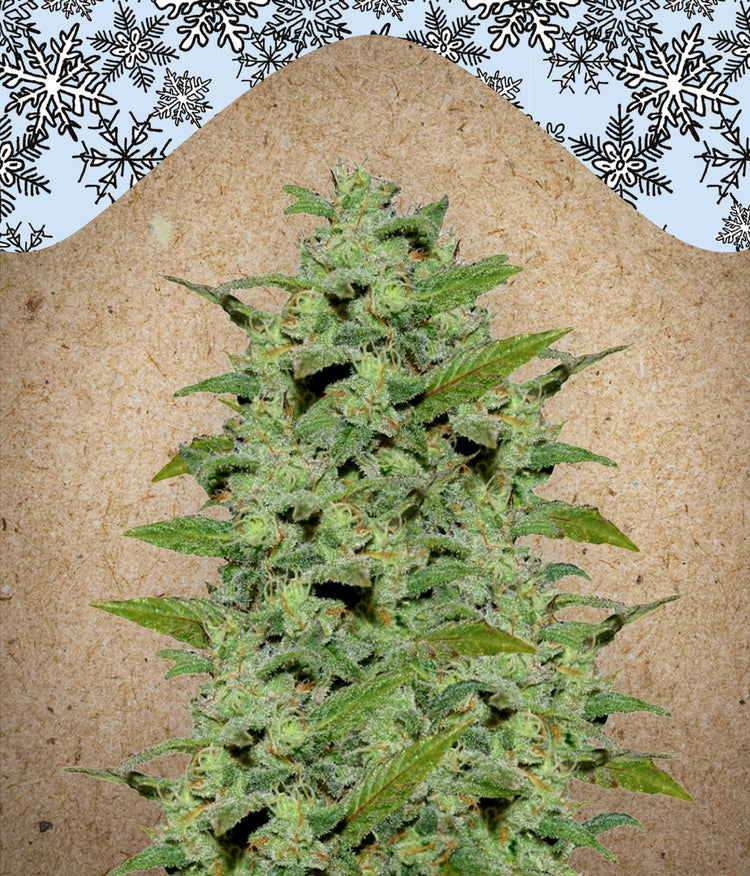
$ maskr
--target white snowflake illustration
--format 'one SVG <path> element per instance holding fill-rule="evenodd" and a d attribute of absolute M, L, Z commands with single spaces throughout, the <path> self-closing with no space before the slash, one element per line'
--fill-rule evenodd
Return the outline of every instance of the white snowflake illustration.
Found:
<path fill-rule="evenodd" d="M 293 51 L 283 52 L 287 46 L 283 34 L 267 25 L 258 32 L 252 32 L 246 43 L 251 49 L 234 59 L 240 63 L 240 69 L 238 77 L 246 70 L 252 71 L 250 78 L 240 80 L 249 83 L 250 87 L 254 86 L 272 73 L 280 69 L 290 62 L 294 56 Z"/>
<path fill-rule="evenodd" d="M 708 184 L 708 188 L 716 188 L 719 192 L 718 204 L 730 193 L 730 188 L 739 188 L 740 177 L 745 177 L 750 167 L 750 137 L 745 137 L 743 142 L 738 122 L 741 110 L 736 113 L 733 119 L 722 118 L 718 126 L 711 126 L 712 130 L 719 130 L 722 136 L 731 147 L 730 151 L 711 146 L 704 140 L 705 151 L 694 157 L 703 159 L 705 164 L 703 173 L 700 181 L 703 182 L 709 170 L 715 168 L 726 168 L 726 172 L 718 184 L 714 183 Z"/>
<path fill-rule="evenodd" d="M 734 197 L 729 217 L 725 217 L 722 231 L 714 238 L 719 242 L 734 245 L 737 252 L 743 250 L 750 249 L 750 203 L 745 208 Z"/>
<path fill-rule="evenodd" d="M 354 4 L 352 8 L 356 10 L 368 12 L 374 12 L 378 19 L 383 15 L 391 15 L 400 21 L 402 20 L 401 11 L 410 0 L 355 0 Z"/>
<path fill-rule="evenodd" d="M 555 38 L 560 34 L 560 26 L 550 20 L 555 16 L 567 18 L 571 8 L 579 5 L 583 0 L 464 0 L 464 4 L 471 9 L 480 9 L 480 18 L 485 19 L 492 13 L 496 23 L 488 28 L 489 33 L 497 35 L 490 46 L 498 52 L 506 45 L 517 46 L 523 33 L 528 33 L 529 46 L 533 48 L 539 42 L 545 52 L 551 52 L 555 44 Z"/>
<path fill-rule="evenodd" d="M 477 73 L 478 78 L 507 100 L 522 109 L 523 108 L 517 99 L 523 81 L 522 78 L 514 79 L 508 76 L 502 76 L 498 70 L 493 74 L 487 73 L 478 68 Z"/>
<path fill-rule="evenodd" d="M 665 0 L 664 8 L 670 11 L 682 11 L 686 13 L 688 18 L 695 14 L 703 15 L 713 21 L 712 10 L 721 0 Z"/>
<path fill-rule="evenodd" d="M 112 202 L 116 199 L 118 186 L 127 179 L 126 189 L 132 186 L 165 159 L 170 140 L 145 150 L 144 146 L 149 139 L 149 134 L 162 133 L 162 129 L 153 127 L 150 118 L 140 122 L 130 113 L 132 123 L 129 135 L 121 136 L 116 122 L 119 110 L 110 119 L 100 116 L 97 124 L 89 127 L 97 132 L 106 144 L 106 151 L 88 146 L 82 141 L 83 151 L 72 157 L 83 161 L 83 167 L 79 179 L 80 183 L 87 171 L 96 168 L 105 170 L 95 183 L 88 183 L 86 187 L 95 188 L 97 193 L 96 203 L 106 197 Z"/>
<path fill-rule="evenodd" d="M 42 9 L 49 11 L 62 11 L 67 19 L 73 16 L 81 16 L 91 21 L 91 11 L 93 6 L 97 4 L 100 0 L 43 0 Z"/>
<path fill-rule="evenodd" d="M 94 112 L 98 112 L 100 104 L 114 104 L 115 100 L 102 93 L 105 83 L 91 67 L 99 59 L 98 55 L 86 57 L 77 49 L 83 43 L 77 36 L 79 26 L 77 22 L 68 33 L 61 32 L 58 38 L 49 39 L 49 51 L 46 43 L 38 44 L 29 36 L 29 48 L 24 51 L 24 59 L 4 55 L 0 61 L 0 76 L 4 85 L 10 88 L 21 87 L 13 93 L 4 110 L 14 110 L 31 121 L 35 137 L 46 135 L 49 127 L 55 127 L 61 135 L 67 133 L 76 141 L 75 129 L 81 127 L 72 116 L 83 116 L 85 103 Z"/>
<path fill-rule="evenodd" d="M 11 123 L 9 117 L 1 117 L 0 122 L 0 219 L 6 219 L 15 209 L 15 192 L 27 197 L 38 195 L 43 191 L 49 193 L 49 181 L 38 172 L 32 163 L 40 157 L 42 150 L 48 149 L 43 140 L 35 139 L 28 134 L 21 138 L 11 139 Z"/>
<path fill-rule="evenodd" d="M 211 34 L 218 34 L 218 45 L 220 49 L 227 41 L 235 52 L 241 52 L 244 45 L 244 38 L 249 32 L 249 25 L 240 22 L 240 16 L 258 17 L 257 7 L 266 6 L 270 0 L 151 0 L 160 10 L 168 10 L 169 19 L 184 18 L 185 23 L 177 26 L 177 32 L 184 35 L 178 48 L 188 51 L 196 44 L 202 47 L 207 46 Z"/>
<path fill-rule="evenodd" d="M 331 2 L 327 0 L 277 0 L 276 5 L 278 11 L 271 22 L 279 30 L 285 34 L 288 41 L 293 43 L 297 55 L 312 47 L 319 47 L 342 39 L 351 32 L 345 25 L 342 14 L 348 7 L 346 0 Z"/>
<path fill-rule="evenodd" d="M 622 107 L 618 105 L 616 116 L 611 116 L 605 130 L 606 140 L 585 133 L 579 138 L 571 138 L 571 149 L 574 154 L 589 164 L 601 179 L 623 199 L 633 207 L 637 199 L 636 188 L 640 194 L 652 196 L 672 191 L 670 180 L 658 173 L 655 162 L 662 158 L 666 148 L 665 144 L 650 140 L 644 142 L 641 137 L 633 139 L 634 127 L 632 119 L 622 114 Z"/>
<path fill-rule="evenodd" d="M 733 105 L 739 101 L 725 93 L 728 82 L 722 80 L 720 72 L 714 69 L 714 64 L 720 59 L 718 55 L 707 58 L 700 48 L 704 41 L 700 37 L 700 22 L 689 32 L 683 31 L 680 37 L 672 39 L 672 52 L 668 43 L 661 44 L 651 37 L 651 47 L 642 55 L 637 55 L 632 61 L 628 55 L 623 61 L 612 60 L 612 65 L 617 71 L 618 78 L 624 79 L 628 87 L 634 90 L 634 96 L 627 109 L 642 113 L 652 106 L 648 117 L 652 122 L 652 132 L 657 136 L 665 135 L 670 127 L 678 127 L 681 135 L 688 133 L 698 140 L 697 128 L 703 127 L 697 119 L 705 116 L 707 103 L 714 111 L 721 112 L 721 104 Z"/>
<path fill-rule="evenodd" d="M 599 93 L 600 86 L 608 84 L 599 78 L 602 72 L 607 69 L 607 60 L 603 50 L 596 52 L 596 39 L 590 34 L 579 37 L 575 34 L 564 34 L 559 41 L 558 46 L 563 46 L 552 51 L 547 58 L 550 64 L 549 78 L 556 69 L 565 70 L 561 78 L 552 78 L 561 85 L 560 92 L 563 93 L 567 88 L 573 93 L 577 78 L 582 75 L 586 93 L 593 91 Z"/>
<path fill-rule="evenodd" d="M 40 33 L 32 16 L 32 11 L 35 6 L 35 0 L 0 0 L 0 50 L 9 51 L 15 55 L 19 55 L 28 38 Z"/>
<path fill-rule="evenodd" d="M 744 3 L 740 3 L 740 7 L 736 19 L 736 31 L 719 31 L 716 37 L 712 37 L 711 41 L 718 50 L 732 54 L 725 66 L 725 74 L 729 81 L 733 82 L 737 80 L 750 70 L 750 6 L 746 8 Z"/>
<path fill-rule="evenodd" d="M 18 252 L 28 252 L 37 247 L 42 243 L 43 239 L 51 239 L 52 235 L 45 233 L 45 224 L 37 229 L 32 226 L 30 222 L 26 223 L 29 227 L 29 234 L 27 239 L 23 238 L 20 232 L 21 221 L 14 227 L 7 223 L 5 231 L 0 232 L 0 250 L 10 250 Z"/>
<path fill-rule="evenodd" d="M 425 17 L 426 32 L 409 31 L 406 35 L 406 39 L 424 46 L 454 62 L 460 62 L 464 64 L 473 63 L 490 56 L 482 47 L 475 44 L 469 40 L 480 23 L 472 16 L 460 17 L 450 26 L 445 10 L 430 3 L 430 8 Z"/>
<path fill-rule="evenodd" d="M 156 16 L 150 16 L 137 26 L 135 14 L 131 8 L 118 1 L 118 9 L 114 15 L 115 32 L 98 31 L 90 41 L 95 49 L 109 53 L 115 57 L 107 59 L 103 67 L 105 82 L 113 81 L 126 72 L 137 87 L 147 91 L 154 82 L 154 74 L 149 64 L 164 65 L 177 57 L 177 53 L 172 49 L 156 41 L 163 33 L 166 26 L 165 20 Z"/>
<path fill-rule="evenodd" d="M 154 110 L 160 118 L 171 117 L 177 125 L 185 119 L 200 128 L 200 116 L 213 107 L 204 99 L 211 79 L 203 80 L 197 76 L 190 76 L 187 71 L 181 77 L 168 68 L 166 74 L 163 88 L 156 93 L 160 98 Z"/>
<path fill-rule="evenodd" d="M 625 51 L 638 53 L 642 51 L 649 36 L 660 32 L 653 15 L 659 8 L 658 0 L 586 0 L 587 9 L 582 20 L 577 23 L 573 29 L 574 33 L 585 35 L 604 46 L 607 55 L 620 54 Z"/>

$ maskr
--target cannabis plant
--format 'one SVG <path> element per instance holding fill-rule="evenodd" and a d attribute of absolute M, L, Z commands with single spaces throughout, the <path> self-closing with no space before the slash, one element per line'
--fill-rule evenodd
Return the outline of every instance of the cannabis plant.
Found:
<path fill-rule="evenodd" d="M 125 534 L 177 552 L 225 559 L 205 598 L 163 597 L 94 603 L 97 607 L 174 637 L 188 646 L 158 652 L 173 663 L 166 677 L 192 673 L 205 677 L 191 703 L 193 735 L 156 744 L 112 769 L 80 771 L 129 786 L 164 810 L 151 846 L 111 872 L 115 876 L 158 866 L 181 876 L 428 876 L 570 876 L 572 850 L 585 846 L 615 860 L 598 837 L 614 827 L 642 825 L 627 813 L 611 812 L 580 821 L 567 793 L 572 780 L 691 799 L 654 761 L 657 755 L 624 749 L 603 730 L 610 713 L 640 711 L 666 715 L 668 710 L 613 690 L 614 679 L 597 672 L 596 655 L 626 625 L 675 597 L 637 605 L 557 589 L 560 578 L 588 575 L 573 564 L 542 561 L 518 540 L 532 534 L 638 550 L 628 537 L 593 507 L 543 498 L 536 493 L 558 463 L 614 462 L 558 440 L 561 428 L 546 424 L 541 409 L 569 377 L 620 348 L 580 357 L 551 348 L 570 328 L 492 339 L 489 313 L 475 299 L 519 271 L 501 255 L 459 265 L 455 237 L 441 231 L 448 198 L 399 214 L 392 205 L 399 186 L 337 167 L 331 200 L 297 185 L 284 188 L 297 199 L 285 212 L 313 214 L 327 221 L 302 242 L 298 274 L 253 276 L 213 287 L 175 280 L 222 308 L 250 340 L 244 355 L 230 356 L 231 370 L 175 393 L 218 392 L 234 413 L 220 433 L 186 443 L 153 480 L 191 474 L 209 497 L 199 513 L 139 526 Z M 280 312 L 264 312 L 237 298 L 234 291 L 267 285 L 290 293 Z M 137 767 L 173 752 L 188 756 L 184 776 L 162 779 Z M 558 619 L 557 612 L 577 605 L 605 610 L 600 622 Z M 539 375 L 512 383 L 511 372 L 537 358 Z"/>

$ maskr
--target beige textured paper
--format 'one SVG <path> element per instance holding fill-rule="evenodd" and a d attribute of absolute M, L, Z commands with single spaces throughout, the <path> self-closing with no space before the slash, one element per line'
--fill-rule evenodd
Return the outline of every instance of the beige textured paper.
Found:
<path fill-rule="evenodd" d="M 674 753 L 668 769 L 695 797 L 696 803 L 576 786 L 575 795 L 596 811 L 626 810 L 646 824 L 647 833 L 619 829 L 606 838 L 621 861 L 616 870 L 588 852 L 575 859 L 586 874 L 629 876 L 746 876 L 750 856 L 748 578 L 748 366 L 750 254 L 716 254 L 681 244 L 642 218 L 521 113 L 464 71 L 417 45 L 385 37 L 358 37 L 315 51 L 275 74 L 219 115 L 106 212 L 66 241 L 38 253 L 2 256 L 2 723 L 2 876 L 100 876 L 148 843 L 138 825 L 153 826 L 159 813 L 127 789 L 60 771 L 65 765 L 107 766 L 156 741 L 190 732 L 186 703 L 195 680 L 163 680 L 168 665 L 155 655 L 172 641 L 87 607 L 91 600 L 163 594 L 202 595 L 217 562 L 182 557 L 119 536 L 129 526 L 195 511 L 203 498 L 185 478 L 151 485 L 150 478 L 192 434 L 217 430 L 226 410 L 217 402 L 197 396 L 174 400 L 175 389 L 226 369 L 223 350 L 240 351 L 243 337 L 213 305 L 160 278 L 160 272 L 209 283 L 272 270 L 296 272 L 295 240 L 316 225 L 312 216 L 283 217 L 285 182 L 329 191 L 329 171 L 338 156 L 403 183 L 402 207 L 448 195 L 464 262 L 502 251 L 526 269 L 488 297 L 498 336 L 571 325 L 576 328 L 560 345 L 578 354 L 628 342 L 631 348 L 574 378 L 549 408 L 550 421 L 568 420 L 562 438 L 618 459 L 618 470 L 580 464 L 555 474 L 546 494 L 597 505 L 639 544 L 641 553 L 538 540 L 544 554 L 581 563 L 593 577 L 587 588 L 624 601 L 645 601 L 676 592 L 685 596 L 626 629 L 605 655 L 604 671 L 621 670 L 617 689 L 669 706 L 674 718 L 630 714 L 610 721 L 616 735 L 638 750 Z M 257 289 L 247 299 L 266 309 L 280 306 L 283 296 Z"/>

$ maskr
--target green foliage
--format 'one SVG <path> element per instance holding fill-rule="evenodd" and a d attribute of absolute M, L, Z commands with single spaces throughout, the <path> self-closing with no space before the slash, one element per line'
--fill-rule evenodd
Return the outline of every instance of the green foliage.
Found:
<path fill-rule="evenodd" d="M 576 876 L 567 861 L 576 847 L 589 847 L 614 860 L 597 835 L 617 827 L 641 827 L 629 814 L 608 813 L 580 822 L 566 792 L 572 779 L 689 800 L 690 796 L 646 755 L 624 750 L 603 731 L 608 714 L 640 710 L 667 716 L 666 709 L 617 692 L 596 670 L 596 656 L 623 627 L 676 597 L 631 606 L 606 597 L 559 592 L 558 580 L 589 575 L 570 563 L 545 563 L 518 542 L 527 533 L 637 550 L 630 538 L 591 506 L 567 504 L 536 495 L 557 464 L 615 464 L 609 458 L 558 441 L 561 429 L 546 423 L 541 409 L 571 376 L 622 348 L 577 357 L 551 348 L 570 329 L 549 329 L 499 340 L 491 337 L 489 313 L 475 299 L 518 272 L 502 255 L 458 265 L 455 239 L 442 231 L 448 198 L 397 215 L 393 203 L 398 186 L 338 167 L 332 199 L 293 185 L 284 189 L 297 200 L 285 212 L 312 214 L 328 222 L 302 242 L 299 274 L 253 276 L 214 286 L 175 280 L 222 309 L 249 337 L 246 354 L 230 358 L 233 371 L 182 388 L 176 396 L 202 391 L 224 394 L 233 414 L 219 435 L 193 438 L 153 479 L 190 474 L 207 493 L 206 512 L 138 526 L 125 534 L 157 547 L 225 560 L 206 598 L 165 597 L 96 602 L 95 606 L 188 644 L 158 652 L 173 663 L 166 677 L 196 673 L 197 692 L 190 703 L 194 736 L 155 745 L 113 769 L 77 771 L 127 785 L 162 807 L 162 824 L 150 833 L 154 844 L 110 875 L 160 866 L 179 876 L 456 876 Z M 290 294 L 280 313 L 266 313 L 241 300 L 234 292 L 269 284 Z M 172 752 L 189 758 L 183 774 L 171 780 L 153 777 L 135 767 Z M 557 619 L 556 612 L 580 605 L 608 612 L 598 623 Z M 513 371 L 533 360 L 557 362 L 551 369 L 519 384 L 509 379 Z"/>

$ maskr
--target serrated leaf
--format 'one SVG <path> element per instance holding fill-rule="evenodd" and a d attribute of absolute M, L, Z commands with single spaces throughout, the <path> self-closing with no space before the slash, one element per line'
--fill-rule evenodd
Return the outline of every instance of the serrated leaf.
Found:
<path fill-rule="evenodd" d="M 595 777 L 601 776 L 604 780 L 604 787 L 608 787 L 607 778 L 611 779 L 617 785 L 628 791 L 647 793 L 659 793 L 690 802 L 694 801 L 690 794 L 665 772 L 656 767 L 650 759 L 644 758 L 624 758 L 612 760 L 593 771 Z"/>
<path fill-rule="evenodd" d="M 175 597 L 143 597 L 127 600 L 92 602 L 92 606 L 131 621 L 146 628 L 155 630 L 198 648 L 203 648 L 209 645 L 210 641 L 204 626 L 208 611 L 218 614 L 218 608 L 206 599 L 199 599 Z"/>
<path fill-rule="evenodd" d="M 449 310 L 460 305 L 471 304 L 482 294 L 505 282 L 511 276 L 520 271 L 522 267 L 506 264 L 508 257 L 504 255 L 495 255 L 468 265 L 455 265 L 437 272 L 419 282 L 415 287 L 414 293 L 419 300 L 431 302 L 434 312 Z"/>
<path fill-rule="evenodd" d="M 379 676 L 367 681 L 345 687 L 331 695 L 311 714 L 311 720 L 317 732 L 325 732 L 328 737 L 334 739 L 344 735 L 367 720 L 370 714 L 382 704 L 398 686 L 404 683 L 407 677 L 405 673 L 395 672 Z"/>
<path fill-rule="evenodd" d="M 427 739 L 418 741 L 391 759 L 374 768 L 359 787 L 354 789 L 348 800 L 346 824 L 341 834 L 341 841 L 346 846 L 353 846 L 384 818 L 403 804 L 417 787 L 438 764 L 446 753 L 473 722 L 473 719 L 457 727 L 440 732 Z"/>
<path fill-rule="evenodd" d="M 157 652 L 158 656 L 164 659 L 172 660 L 174 664 L 165 675 L 165 679 L 169 679 L 186 674 L 211 674 L 213 666 L 212 662 L 205 657 L 195 652 L 184 649 L 164 649 Z"/>
<path fill-rule="evenodd" d="M 213 453 L 223 453 L 232 449 L 234 443 L 231 436 L 223 434 L 222 435 L 202 436 L 195 438 L 189 445 L 185 446 L 151 479 L 155 482 L 180 475 L 189 473 L 196 469 L 196 465 L 191 468 L 189 458 L 191 454 L 201 459 Z"/>
<path fill-rule="evenodd" d="M 605 456 L 600 455 L 579 447 L 559 442 L 540 444 L 533 448 L 529 457 L 528 468 L 534 471 L 552 467 L 560 463 L 567 463 L 594 462 L 609 466 L 617 466 L 616 462 Z"/>
<path fill-rule="evenodd" d="M 585 847 L 596 851 L 609 862 L 616 863 L 616 859 L 612 852 L 600 843 L 594 834 L 581 824 L 569 818 L 547 815 L 540 821 L 535 830 L 539 834 L 545 837 L 562 840 L 571 843 L 574 848 Z"/>
<path fill-rule="evenodd" d="M 123 535 L 141 540 L 153 545 L 185 554 L 213 557 L 226 557 L 236 539 L 236 532 L 232 521 L 217 520 L 200 515 L 189 515 L 140 526 L 125 531 Z"/>
<path fill-rule="evenodd" d="M 562 562 L 554 562 L 546 565 L 543 570 L 543 579 L 545 583 L 552 583 L 565 577 L 570 576 L 584 577 L 587 581 L 592 579 L 584 570 L 573 564 Z M 564 596 L 568 594 L 561 594 Z"/>
<path fill-rule="evenodd" d="M 600 361 L 607 356 L 625 349 L 630 345 L 623 345 L 610 348 L 598 353 L 575 357 L 567 353 L 551 350 L 539 354 L 540 358 L 555 358 L 561 360 L 561 364 L 545 374 L 526 382 L 523 386 L 531 397 L 548 398 L 557 393 L 569 377 Z"/>
<path fill-rule="evenodd" d="M 657 705 L 650 704 L 638 698 L 615 692 L 608 692 L 589 697 L 584 705 L 583 713 L 586 718 L 591 719 L 615 713 L 623 713 L 640 711 L 653 713 L 670 718 L 671 714 L 667 709 Z"/>
<path fill-rule="evenodd" d="M 519 518 L 513 529 L 515 537 L 531 534 L 537 534 L 552 538 L 566 537 L 574 541 L 595 544 L 607 544 L 638 552 L 637 546 L 610 521 L 602 516 L 597 509 L 589 506 L 572 505 L 557 501 L 544 501 Z"/>
<path fill-rule="evenodd" d="M 155 867 L 174 868 L 183 867 L 190 863 L 190 859 L 182 848 L 174 845 L 161 845 L 148 848 L 131 857 L 124 863 L 115 869 L 110 871 L 108 876 L 123 876 L 130 873 L 148 870 Z"/>
<path fill-rule="evenodd" d="M 419 247 L 428 249 L 432 246 L 439 235 L 439 230 L 429 218 L 419 214 L 399 216 L 378 225 L 376 232 L 381 238 L 392 235 L 401 235 L 412 240 Z"/>
<path fill-rule="evenodd" d="M 433 645 L 442 645 L 463 656 L 488 656 L 500 653 L 534 653 L 536 648 L 514 636 L 480 621 L 478 622 L 447 624 L 421 638 Z"/>
<path fill-rule="evenodd" d="M 435 234 L 434 239 L 430 242 L 430 246 L 434 245 L 439 236 L 447 210 L 449 206 L 449 200 L 446 194 L 441 199 L 419 208 L 418 214 L 430 221 L 435 229 Z"/>
<path fill-rule="evenodd" d="M 183 397 L 195 392 L 229 393 L 239 397 L 252 397 L 257 394 L 259 387 L 258 379 L 253 375 L 234 372 L 208 378 L 198 383 L 183 388 L 174 393 L 174 397 Z"/>
<path fill-rule="evenodd" d="M 408 576 L 406 586 L 406 595 L 410 597 L 417 596 L 441 584 L 451 583 L 459 579 L 472 576 L 481 573 L 481 568 L 469 566 L 465 563 L 454 560 L 444 559 L 438 560 Z"/>
<path fill-rule="evenodd" d="M 271 315 L 246 304 L 236 297 L 221 289 L 202 284 L 198 284 L 168 275 L 162 275 L 166 280 L 180 284 L 204 298 L 221 307 L 235 324 L 247 331 L 252 328 L 255 322 L 259 321 L 264 322 Z"/>
<path fill-rule="evenodd" d="M 591 833 L 597 836 L 601 833 L 608 831 L 621 826 L 631 826 L 641 830 L 645 830 L 644 826 L 636 819 L 626 813 L 611 812 L 609 813 L 602 813 L 584 822 L 582 826 Z"/>
<path fill-rule="evenodd" d="M 152 800 L 164 799 L 163 795 L 173 788 L 175 783 L 174 779 L 149 776 L 133 770 L 125 771 L 110 769 L 91 769 L 76 767 L 66 768 L 66 772 L 83 774 L 118 784 L 125 785 L 136 791 L 142 798 Z"/>
<path fill-rule="evenodd" d="M 306 188 L 294 185 L 286 185 L 281 188 L 285 193 L 290 194 L 297 198 L 296 202 L 285 209 L 284 214 L 304 213 L 312 215 L 316 215 L 329 220 L 334 216 L 334 209 L 331 203 L 315 192 Z"/>
<path fill-rule="evenodd" d="M 562 329 L 528 335 L 520 335 L 492 342 L 481 347 L 463 351 L 427 374 L 428 386 L 414 409 L 415 419 L 420 422 L 430 421 L 454 405 L 474 400 L 497 385 L 507 376 L 553 342 L 568 333 L 571 329 Z"/>

